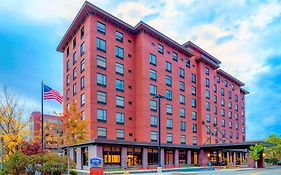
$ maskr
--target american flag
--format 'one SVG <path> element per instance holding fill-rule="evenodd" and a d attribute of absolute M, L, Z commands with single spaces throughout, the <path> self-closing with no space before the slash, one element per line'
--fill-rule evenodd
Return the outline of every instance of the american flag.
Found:
<path fill-rule="evenodd" d="M 44 85 L 44 100 L 54 99 L 55 100 L 59 102 L 60 103 L 64 102 L 63 101 L 63 97 L 58 91 L 54 90 L 53 89 L 46 85 Z"/>

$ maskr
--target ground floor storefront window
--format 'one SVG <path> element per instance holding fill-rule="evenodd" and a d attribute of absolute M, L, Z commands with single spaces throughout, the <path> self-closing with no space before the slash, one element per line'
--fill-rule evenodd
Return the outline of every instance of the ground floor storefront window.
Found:
<path fill-rule="evenodd" d="M 107 165 L 116 166 L 118 165 L 121 166 L 121 147 L 115 146 L 103 146 L 103 153 L 104 165 L 107 166 Z"/>
<path fill-rule="evenodd" d="M 81 150 L 81 156 L 82 160 L 81 163 L 82 161 L 82 166 L 88 166 L 88 147 L 82 147 Z"/>
<path fill-rule="evenodd" d="M 158 150 L 156 149 L 149 148 L 148 151 L 148 165 L 157 165 L 158 161 Z"/>
<path fill-rule="evenodd" d="M 127 165 L 130 166 L 138 166 L 142 165 L 142 150 L 141 148 L 129 147 L 128 146 L 127 153 Z"/>
<path fill-rule="evenodd" d="M 183 150 L 179 150 L 179 164 L 183 165 L 181 164 L 187 164 L 187 151 Z"/>
<path fill-rule="evenodd" d="M 192 159 L 191 164 L 195 164 L 193 165 L 198 164 L 198 152 L 196 151 L 192 151 L 192 156 L 190 157 L 192 157 L 191 161 Z"/>
<path fill-rule="evenodd" d="M 173 165 L 174 163 L 174 151 L 172 150 L 165 150 L 165 164 L 168 165 Z"/>

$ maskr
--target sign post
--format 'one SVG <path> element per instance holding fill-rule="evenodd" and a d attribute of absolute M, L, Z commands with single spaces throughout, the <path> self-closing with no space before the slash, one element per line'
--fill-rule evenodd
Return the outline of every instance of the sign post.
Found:
<path fill-rule="evenodd" d="M 99 157 L 95 157 L 91 159 L 90 160 L 90 175 L 102 175 L 104 174 L 103 163 L 103 159 Z"/>

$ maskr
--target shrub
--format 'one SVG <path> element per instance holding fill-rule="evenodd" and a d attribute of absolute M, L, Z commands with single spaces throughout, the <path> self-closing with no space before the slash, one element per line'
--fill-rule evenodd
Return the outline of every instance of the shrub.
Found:
<path fill-rule="evenodd" d="M 73 170 L 71 170 L 70 173 L 70 175 L 78 175 L 77 171 Z"/>
<path fill-rule="evenodd" d="M 27 164 L 28 164 L 28 156 L 25 155 L 20 152 L 16 152 L 16 153 L 11 156 L 10 156 L 9 160 L 5 162 L 5 169 L 7 172 L 8 173 L 14 175 L 19 175 L 25 173 Z"/>

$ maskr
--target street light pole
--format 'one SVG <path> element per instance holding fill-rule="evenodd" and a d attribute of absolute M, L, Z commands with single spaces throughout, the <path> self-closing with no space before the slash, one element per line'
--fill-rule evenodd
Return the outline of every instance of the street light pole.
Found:
<path fill-rule="evenodd" d="M 158 100 L 158 165 L 157 170 L 158 168 L 158 173 L 161 173 L 162 172 L 161 161 L 161 99 L 166 97 L 164 96 L 163 96 L 159 94 L 157 95 L 153 98 L 157 98 Z"/>

